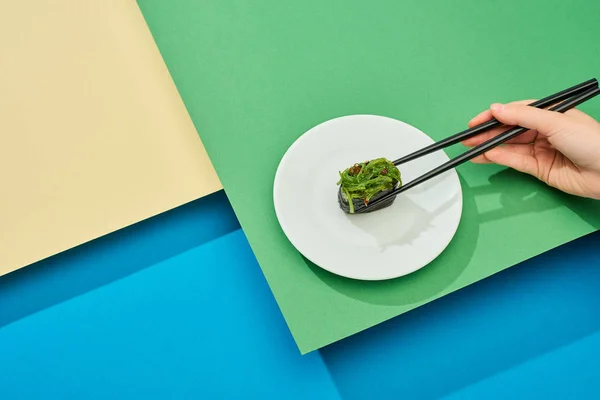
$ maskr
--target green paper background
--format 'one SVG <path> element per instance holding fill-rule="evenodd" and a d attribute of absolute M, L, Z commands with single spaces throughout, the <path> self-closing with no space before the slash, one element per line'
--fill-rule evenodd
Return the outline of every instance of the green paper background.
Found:
<path fill-rule="evenodd" d="M 334 276 L 306 262 L 285 238 L 275 217 L 272 199 L 273 178 L 280 159 L 293 141 L 310 128 L 329 119 L 350 114 L 379 114 L 408 122 L 438 140 L 465 128 L 467 121 L 492 102 L 542 97 L 600 74 L 600 1 L 518 0 L 488 1 L 307 0 L 296 2 L 277 0 L 248 1 L 140 0 L 140 6 L 215 167 L 300 350 L 307 353 L 417 307 L 541 253 L 600 228 L 600 203 L 560 194 L 529 177 L 499 167 L 468 164 L 458 168 L 464 191 L 463 219 L 453 242 L 436 261 L 414 274 L 388 282 L 358 282 Z M 600 101 L 596 99 L 580 108 L 599 119 Z M 451 157 L 465 150 L 458 146 L 447 151 Z"/>

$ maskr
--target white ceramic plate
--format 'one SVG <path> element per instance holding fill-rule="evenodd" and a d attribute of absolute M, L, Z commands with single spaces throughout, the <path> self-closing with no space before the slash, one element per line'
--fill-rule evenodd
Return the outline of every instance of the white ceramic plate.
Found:
<path fill-rule="evenodd" d="M 337 275 L 360 280 L 380 280 L 396 278 L 413 272 L 425 266 L 437 257 L 452 240 L 460 221 L 462 209 L 462 192 L 457 173 L 451 170 L 398 196 L 390 207 L 365 214 L 348 215 L 341 210 L 337 202 L 339 172 L 357 162 L 383 157 L 393 160 L 433 143 L 432 139 L 419 130 L 405 123 L 390 118 L 368 115 L 356 115 L 333 119 L 313 128 L 300 137 L 288 150 L 280 162 L 274 182 L 274 202 L 276 214 L 284 233 L 297 250 L 316 265 Z M 404 184 L 448 160 L 447 154 L 440 151 L 399 167 Z"/>

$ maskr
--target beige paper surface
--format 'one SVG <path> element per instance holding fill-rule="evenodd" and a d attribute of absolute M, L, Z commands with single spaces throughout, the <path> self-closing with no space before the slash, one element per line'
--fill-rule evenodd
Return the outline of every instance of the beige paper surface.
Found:
<path fill-rule="evenodd" d="M 136 4 L 133 0 L 21 0 L 0 2 L 0 275 L 47 257 L 218 190 L 221 186 L 199 138 Z"/>

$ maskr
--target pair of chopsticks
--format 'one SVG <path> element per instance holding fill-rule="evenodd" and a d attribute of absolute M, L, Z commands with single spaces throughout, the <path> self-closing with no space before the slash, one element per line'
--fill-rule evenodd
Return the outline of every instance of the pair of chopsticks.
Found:
<path fill-rule="evenodd" d="M 466 162 L 504 143 L 529 130 L 523 127 L 515 126 L 474 148 L 409 182 L 380 198 L 371 202 L 367 205 L 355 208 L 355 213 L 361 213 L 367 209 L 387 200 Z M 539 108 L 545 108 L 556 104 L 548 110 L 563 113 L 600 94 L 600 90 L 597 79 L 594 78 L 582 83 L 532 103 L 528 106 Z M 475 136 L 483 132 L 503 125 L 500 121 L 493 119 L 463 131 L 403 157 L 393 162 L 396 166 L 413 160 L 458 143 Z"/>

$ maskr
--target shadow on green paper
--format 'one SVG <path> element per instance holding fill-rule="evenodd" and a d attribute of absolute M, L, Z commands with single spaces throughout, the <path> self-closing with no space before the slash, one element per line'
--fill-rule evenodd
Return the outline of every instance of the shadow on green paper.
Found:
<path fill-rule="evenodd" d="M 462 176 L 460 177 L 463 194 L 463 211 L 460 226 L 453 240 L 443 253 L 452 253 L 452 263 L 447 263 L 445 257 L 439 257 L 427 266 L 411 274 L 392 280 L 369 282 L 343 278 L 323 270 L 305 258 L 304 259 L 315 275 L 333 289 L 349 297 L 372 304 L 391 305 L 408 305 L 441 296 L 463 272 L 472 259 L 477 244 L 480 224 L 528 213 L 537 213 L 559 207 L 565 206 L 595 229 L 600 229 L 600 214 L 597 207 L 591 207 L 586 203 L 595 201 L 570 196 L 554 190 L 547 190 L 544 184 L 529 176 L 508 169 L 504 169 L 490 177 L 488 184 L 470 187 Z M 477 199 L 483 196 L 497 196 L 500 207 L 487 210 L 479 209 Z"/>

